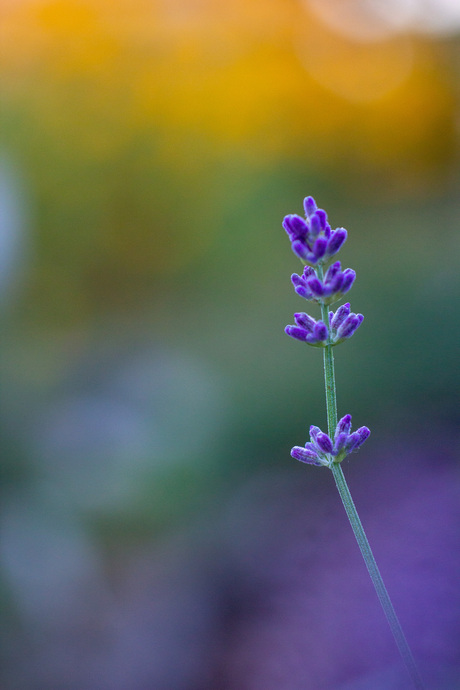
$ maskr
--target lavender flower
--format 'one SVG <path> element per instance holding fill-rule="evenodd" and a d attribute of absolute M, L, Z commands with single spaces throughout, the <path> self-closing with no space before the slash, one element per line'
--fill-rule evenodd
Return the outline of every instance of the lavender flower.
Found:
<path fill-rule="evenodd" d="M 364 318 L 362 314 L 355 314 L 350 312 L 350 304 L 347 303 L 339 308 L 336 313 L 329 311 L 329 329 L 322 320 L 317 321 L 304 312 L 294 314 L 295 325 L 288 325 L 285 329 L 286 334 L 291 337 L 306 343 L 314 347 L 325 347 L 327 344 L 336 345 L 351 337 L 361 324 Z"/>
<path fill-rule="evenodd" d="M 336 262 L 330 266 L 322 280 L 318 276 L 314 269 L 309 266 L 305 266 L 302 276 L 295 274 L 291 275 L 291 280 L 298 295 L 310 301 L 329 305 L 339 300 L 345 294 L 349 291 L 355 279 L 356 275 L 355 271 L 349 268 L 342 272 L 340 262 Z"/>
<path fill-rule="evenodd" d="M 317 321 L 304 312 L 294 314 L 295 325 L 288 325 L 285 329 L 286 334 L 292 337 L 315 347 L 324 347 L 328 339 L 329 335 L 328 329 L 323 321 Z"/>
<path fill-rule="evenodd" d="M 332 441 L 328 434 L 322 432 L 318 426 L 310 426 L 310 441 L 306 443 L 304 448 L 296 446 L 291 451 L 291 456 L 296 459 L 302 462 L 319 466 L 325 466 L 330 467 L 334 463 L 340 463 L 350 453 L 358 449 L 370 435 L 370 431 L 366 426 L 360 427 L 356 432 L 351 433 L 351 415 L 348 414 L 338 421 L 334 436 L 334 441 Z"/>
<path fill-rule="evenodd" d="M 318 209 L 316 203 L 312 197 L 307 197 L 304 201 L 306 220 L 295 214 L 287 215 L 283 221 L 283 226 L 290 240 L 293 252 L 303 261 L 312 267 L 320 264 L 327 264 L 330 260 L 339 250 L 347 238 L 347 231 L 343 228 L 338 228 L 333 231 L 327 220 L 327 213 L 322 209 Z"/>
<path fill-rule="evenodd" d="M 334 313 L 329 311 L 329 305 L 337 301 L 350 290 L 356 276 L 352 269 L 341 270 L 340 262 L 332 263 L 324 275 L 323 270 L 332 256 L 336 254 L 346 239 L 348 233 L 341 227 L 332 232 L 324 210 L 318 208 L 312 196 L 304 199 L 305 219 L 295 215 L 285 216 L 283 226 L 289 237 L 294 253 L 306 264 L 302 276 L 293 274 L 291 279 L 297 294 L 320 305 L 322 320 L 317 321 L 304 312 L 294 314 L 295 325 L 287 326 L 285 332 L 290 336 L 314 346 L 323 348 L 327 415 L 329 435 L 314 426 L 310 426 L 310 441 L 303 447 L 295 446 L 291 451 L 291 456 L 302 462 L 319 466 L 326 466 L 332 471 L 337 487 L 369 572 L 370 576 L 415 689 L 424 690 L 424 685 L 379 571 L 344 477 L 340 464 L 348 454 L 358 449 L 370 435 L 369 429 L 364 426 L 351 433 L 351 415 L 346 415 L 337 422 L 337 409 L 334 366 L 332 347 L 351 337 L 363 321 L 363 315 L 351 312 L 349 302 L 343 305 Z"/>
<path fill-rule="evenodd" d="M 356 314 L 350 311 L 350 303 L 347 303 L 338 308 L 336 312 L 329 312 L 329 318 L 331 333 L 331 340 L 333 345 L 336 345 L 351 337 L 364 320 L 364 316 L 361 314 Z"/>

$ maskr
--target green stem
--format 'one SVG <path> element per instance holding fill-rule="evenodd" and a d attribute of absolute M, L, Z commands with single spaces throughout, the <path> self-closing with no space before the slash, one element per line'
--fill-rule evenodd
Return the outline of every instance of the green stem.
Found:
<path fill-rule="evenodd" d="M 337 424 L 337 413 L 336 390 L 335 377 L 334 360 L 332 346 L 329 341 L 323 351 L 325 385 L 328 431 L 329 436 L 333 438 Z M 321 318 L 329 329 L 329 310 L 328 306 L 321 302 Z M 316 269 L 317 277 L 323 282 L 323 269 L 320 264 Z"/>
<path fill-rule="evenodd" d="M 424 686 L 411 651 L 382 578 L 369 543 L 352 498 L 341 467 L 339 463 L 332 463 L 331 468 L 339 493 L 363 557 L 376 592 L 405 665 L 414 686 L 418 690 L 424 690 Z"/>
<path fill-rule="evenodd" d="M 376 592 L 405 665 L 414 686 L 417 690 L 424 690 L 424 685 L 407 641 L 384 583 L 371 548 L 352 498 L 341 467 L 339 463 L 331 463 L 330 467 L 338 490 Z M 337 423 L 337 408 L 334 363 L 332 346 L 329 342 L 323 350 L 324 360 L 324 370 L 328 427 L 328 434 L 333 439 Z M 322 321 L 329 327 L 329 307 L 321 302 Z M 317 266 L 316 272 L 319 279 L 323 280 L 323 271 L 322 266 Z"/>

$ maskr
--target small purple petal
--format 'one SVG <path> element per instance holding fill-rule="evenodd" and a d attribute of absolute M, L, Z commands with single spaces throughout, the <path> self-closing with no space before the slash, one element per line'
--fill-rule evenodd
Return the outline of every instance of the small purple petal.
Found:
<path fill-rule="evenodd" d="M 315 238 L 319 235 L 322 229 L 320 218 L 316 212 L 310 219 L 310 230 L 309 234 L 310 238 L 314 239 Z"/>
<path fill-rule="evenodd" d="M 330 296 L 336 293 L 341 292 L 344 280 L 344 274 L 340 272 L 335 275 L 331 279 L 327 281 L 327 291 Z"/>
<path fill-rule="evenodd" d="M 347 433 L 343 432 L 339 433 L 334 442 L 334 455 L 338 455 L 343 449 L 345 446 L 348 437 Z"/>
<path fill-rule="evenodd" d="M 356 432 L 355 432 L 350 435 L 349 435 L 347 440 L 345 444 L 345 448 L 347 452 L 348 453 L 352 452 L 355 448 L 357 443 L 359 443 L 359 437 Z"/>
<path fill-rule="evenodd" d="M 321 432 L 317 434 L 316 442 L 320 449 L 324 453 L 332 453 L 333 449 L 333 445 L 331 440 L 327 434 Z"/>
<path fill-rule="evenodd" d="M 316 277 L 312 277 L 307 280 L 307 286 L 316 297 L 322 297 L 325 292 L 324 287 L 320 280 Z"/>
<path fill-rule="evenodd" d="M 304 328 L 308 332 L 312 333 L 316 325 L 316 321 L 306 313 L 295 313 L 294 318 L 297 326 Z"/>
<path fill-rule="evenodd" d="M 340 326 L 350 313 L 350 303 L 346 303 L 338 308 L 333 317 L 331 323 L 332 329 L 336 329 Z"/>
<path fill-rule="evenodd" d="M 356 449 L 362 445 L 367 439 L 370 435 L 370 429 L 364 426 L 358 429 L 355 433 L 359 436 L 359 441 L 355 448 Z"/>
<path fill-rule="evenodd" d="M 308 256 L 310 252 L 304 241 L 299 239 L 292 241 L 291 246 L 292 250 L 299 258 L 304 260 L 308 260 Z"/>
<path fill-rule="evenodd" d="M 317 426 L 313 425 L 311 425 L 309 430 L 310 438 L 314 440 L 316 440 L 317 435 L 320 433 L 321 433 L 321 429 Z"/>
<path fill-rule="evenodd" d="M 343 283 L 341 289 L 342 294 L 345 294 L 351 287 L 356 277 L 356 272 L 352 269 L 347 268 L 344 272 L 344 278 Z"/>
<path fill-rule="evenodd" d="M 345 320 L 337 330 L 337 338 L 348 338 L 352 336 L 360 324 L 359 320 L 356 314 L 352 313 Z"/>
<path fill-rule="evenodd" d="M 327 241 L 324 237 L 318 237 L 315 242 L 313 248 L 313 252 L 316 258 L 316 261 L 320 260 L 325 254 L 326 253 Z"/>
<path fill-rule="evenodd" d="M 294 285 L 295 286 L 296 286 L 302 283 L 302 277 L 295 273 L 291 275 L 291 280 Z"/>
<path fill-rule="evenodd" d="M 291 240 L 296 239 L 305 239 L 309 231 L 309 227 L 307 223 L 304 219 L 299 216 L 295 214 L 290 214 L 284 218 L 282 223 L 283 227 L 289 236 Z"/>
<path fill-rule="evenodd" d="M 313 296 L 310 290 L 306 287 L 302 285 L 299 285 L 299 286 L 295 288 L 295 292 L 300 296 L 308 300 L 314 299 L 313 298 Z"/>
<path fill-rule="evenodd" d="M 309 218 L 311 216 L 316 212 L 317 208 L 316 202 L 315 202 L 314 198 L 310 196 L 305 198 L 303 203 L 306 216 Z"/>
<path fill-rule="evenodd" d="M 347 414 L 339 420 L 336 429 L 335 434 L 335 438 L 338 438 L 339 434 L 344 433 L 349 434 L 351 430 L 352 418 L 350 414 Z"/>
<path fill-rule="evenodd" d="M 366 426 L 361 427 L 355 432 L 349 436 L 347 441 L 345 445 L 346 451 L 349 453 L 353 451 L 358 449 L 370 435 L 370 431 Z"/>
<path fill-rule="evenodd" d="M 328 282 L 332 280 L 337 274 L 341 273 L 341 265 L 340 261 L 336 261 L 338 262 L 333 263 L 328 269 L 325 275 L 325 281 Z"/>
<path fill-rule="evenodd" d="M 315 325 L 313 333 L 315 337 L 318 341 L 323 341 L 327 340 L 328 335 L 328 331 L 326 326 L 323 321 L 318 321 Z"/>
<path fill-rule="evenodd" d="M 332 256 L 337 253 L 346 240 L 347 238 L 347 231 L 343 228 L 337 228 L 331 235 L 328 241 L 327 246 L 327 250 L 326 252 L 328 256 Z"/>
<path fill-rule="evenodd" d="M 291 449 L 291 453 L 290 453 L 293 458 L 305 463 L 317 465 L 320 465 L 317 454 L 315 452 L 305 448 L 296 446 Z"/>
<path fill-rule="evenodd" d="M 304 279 L 305 280 L 316 275 L 314 270 L 313 268 L 309 266 L 305 266 L 303 272 L 303 276 L 302 276 Z"/>
<path fill-rule="evenodd" d="M 322 230 L 325 230 L 327 223 L 327 216 L 326 212 L 322 209 L 318 209 L 316 212 L 315 216 L 318 217 L 319 222 Z"/>
<path fill-rule="evenodd" d="M 289 336 L 304 342 L 307 342 L 308 335 L 310 335 L 308 331 L 303 328 L 297 326 L 289 325 L 285 327 L 285 333 Z"/>
<path fill-rule="evenodd" d="M 315 449 L 315 451 L 320 453 L 322 451 L 321 450 L 317 442 L 317 438 L 320 433 L 322 433 L 319 427 L 313 425 L 311 426 L 310 427 L 310 437 L 311 447 Z"/>

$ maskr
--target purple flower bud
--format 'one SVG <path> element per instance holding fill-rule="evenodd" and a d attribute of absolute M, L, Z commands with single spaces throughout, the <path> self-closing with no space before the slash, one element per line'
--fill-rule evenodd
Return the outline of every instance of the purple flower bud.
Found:
<path fill-rule="evenodd" d="M 336 457 L 342 451 L 345 446 L 348 436 L 347 432 L 342 432 L 337 435 L 336 433 L 336 435 L 334 443 L 333 453 Z"/>
<path fill-rule="evenodd" d="M 327 223 L 327 216 L 326 212 L 322 209 L 317 209 L 315 215 L 318 219 L 322 230 L 325 230 Z"/>
<path fill-rule="evenodd" d="M 324 256 L 326 252 L 327 242 L 326 238 L 322 237 L 318 237 L 315 242 L 312 250 L 315 257 L 316 261 L 318 261 Z"/>
<path fill-rule="evenodd" d="M 322 229 L 321 220 L 319 215 L 317 212 L 311 216 L 310 221 L 310 226 L 309 237 L 314 240 L 320 233 Z"/>
<path fill-rule="evenodd" d="M 341 293 L 344 280 L 344 274 L 340 272 L 333 276 L 329 281 L 325 281 L 328 295 L 335 295 Z"/>
<path fill-rule="evenodd" d="M 318 432 L 316 439 L 316 442 L 320 449 L 324 453 L 332 453 L 333 449 L 333 445 L 331 440 L 328 435 L 322 432 Z"/>
<path fill-rule="evenodd" d="M 321 429 L 317 426 L 313 425 L 311 425 L 309 431 L 310 435 L 310 439 L 311 438 L 316 440 L 317 435 L 320 433 L 321 433 Z"/>
<path fill-rule="evenodd" d="M 307 223 L 304 219 L 299 216 L 295 214 L 291 214 L 284 217 L 282 225 L 285 230 L 292 241 L 295 239 L 305 239 L 307 236 L 309 231 L 309 227 Z"/>
<path fill-rule="evenodd" d="M 313 333 L 314 336 L 317 341 L 326 341 L 328 337 L 328 331 L 326 326 L 322 321 L 318 321 L 315 325 Z"/>
<path fill-rule="evenodd" d="M 329 267 L 326 273 L 325 277 L 325 281 L 331 281 L 335 276 L 341 272 L 341 265 L 340 261 L 337 261 Z"/>
<path fill-rule="evenodd" d="M 342 338 L 346 338 L 350 337 L 355 331 L 359 324 L 359 321 L 356 315 L 352 313 L 347 317 L 343 323 L 337 330 L 337 338 L 341 339 Z"/>
<path fill-rule="evenodd" d="M 316 323 L 315 319 L 314 319 L 305 313 L 295 313 L 294 318 L 297 325 L 303 328 L 308 332 L 312 333 L 315 327 Z"/>
<path fill-rule="evenodd" d="M 347 238 L 347 231 L 343 228 L 339 228 L 332 232 L 327 244 L 326 256 L 330 257 L 337 253 L 346 240 Z"/>
<path fill-rule="evenodd" d="M 370 435 L 370 430 L 366 426 L 362 426 L 355 432 L 359 437 L 359 441 L 357 445 L 355 446 L 355 450 L 361 446 L 367 439 Z"/>
<path fill-rule="evenodd" d="M 319 427 L 313 425 L 311 426 L 310 427 L 310 435 L 311 447 L 317 452 L 321 452 L 321 450 L 318 444 L 317 443 L 317 437 L 320 432 L 321 434 L 321 431 Z"/>
<path fill-rule="evenodd" d="M 357 329 L 361 324 L 364 317 L 360 314 L 358 315 L 354 314 L 350 314 L 341 326 L 337 330 L 337 339 L 343 339 L 351 337 Z"/>
<path fill-rule="evenodd" d="M 303 284 L 303 282 L 304 282 L 302 277 L 295 273 L 291 275 L 291 282 L 293 283 L 294 287 L 298 287 L 298 286 Z"/>
<path fill-rule="evenodd" d="M 297 325 L 289 325 L 285 327 L 285 333 L 291 337 L 307 343 L 307 344 L 318 347 L 325 345 L 329 335 L 326 325 L 321 321 L 317 321 L 305 313 L 295 313 L 294 318 Z"/>
<path fill-rule="evenodd" d="M 306 287 L 302 285 L 300 285 L 295 288 L 295 292 L 300 296 L 308 300 L 312 300 L 313 296 L 310 290 Z"/>
<path fill-rule="evenodd" d="M 370 435 L 370 431 L 367 427 L 363 426 L 349 436 L 345 446 L 347 453 L 351 452 L 358 449 L 365 441 Z"/>
<path fill-rule="evenodd" d="M 285 326 L 285 333 L 291 337 L 299 340 L 307 343 L 307 339 L 310 334 L 306 329 L 297 326 L 291 325 Z"/>
<path fill-rule="evenodd" d="M 283 221 L 283 226 L 291 242 L 293 252 L 305 262 L 311 265 L 316 265 L 337 253 L 345 240 L 347 234 L 345 228 L 339 228 L 333 231 L 327 220 L 327 215 L 325 211 L 317 207 L 315 200 L 311 197 L 304 198 L 305 220 L 296 214 L 288 214 Z M 322 240 L 319 244 L 315 244 L 318 240 Z"/>
<path fill-rule="evenodd" d="M 291 455 L 293 458 L 305 463 L 316 465 L 322 464 L 319 462 L 318 455 L 313 451 L 309 449 L 296 446 L 291 449 Z"/>
<path fill-rule="evenodd" d="M 345 294 L 351 287 L 356 277 L 356 274 L 354 270 L 349 268 L 344 271 L 344 278 L 341 289 L 342 294 Z"/>
<path fill-rule="evenodd" d="M 305 277 L 307 275 L 315 275 L 314 270 L 307 266 L 302 277 L 297 274 L 293 274 L 291 277 L 291 280 L 294 286 L 296 293 L 308 300 L 314 301 L 316 299 L 307 284 Z M 307 268 L 311 273 L 311 274 L 307 272 Z"/>
<path fill-rule="evenodd" d="M 346 303 L 340 307 L 335 313 L 329 312 L 330 316 L 332 313 L 331 327 L 336 330 L 343 322 L 350 313 L 350 303 Z"/>
<path fill-rule="evenodd" d="M 316 275 L 315 271 L 312 267 L 308 266 L 305 266 L 303 272 L 303 276 L 302 276 L 305 280 L 309 278 L 309 277 L 313 277 Z"/>
<path fill-rule="evenodd" d="M 328 434 L 322 432 L 319 427 L 312 425 L 310 428 L 310 442 L 307 442 L 304 449 L 296 447 L 291 451 L 291 455 L 305 462 L 311 462 L 313 464 L 330 466 L 332 458 L 336 462 L 341 462 L 347 454 L 359 448 L 370 435 L 369 429 L 365 426 L 361 427 L 353 433 L 351 433 L 351 415 L 348 414 L 340 419 L 336 427 L 333 444 Z M 308 459 L 302 459 L 308 455 Z M 315 458 L 314 463 L 312 458 Z"/>
<path fill-rule="evenodd" d="M 335 434 L 335 438 L 337 438 L 339 434 L 346 433 L 347 435 L 350 433 L 351 429 L 352 418 L 350 414 L 347 414 L 339 420 L 336 429 Z"/>
<path fill-rule="evenodd" d="M 302 260 L 307 260 L 308 256 L 309 256 L 310 252 L 304 240 L 294 240 L 291 244 L 292 251 Z"/>
<path fill-rule="evenodd" d="M 316 201 L 310 196 L 305 198 L 303 203 L 306 216 L 309 218 L 316 212 L 317 208 Z"/>
<path fill-rule="evenodd" d="M 312 277 L 307 280 L 306 283 L 311 292 L 314 296 L 319 298 L 323 296 L 325 292 L 323 285 L 320 280 L 316 277 Z"/>

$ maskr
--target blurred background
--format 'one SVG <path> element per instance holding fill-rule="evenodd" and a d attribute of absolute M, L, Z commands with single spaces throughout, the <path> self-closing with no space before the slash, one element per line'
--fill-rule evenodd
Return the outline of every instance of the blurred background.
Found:
<path fill-rule="evenodd" d="M 313 194 L 334 227 L 346 226 L 350 236 L 339 258 L 359 274 L 350 297 L 353 311 L 365 313 L 365 322 L 352 341 L 335 351 L 339 414 L 352 413 L 355 426 L 369 425 L 373 435 L 359 454 L 344 462 L 344 470 L 401 621 L 430 688 L 460 688 L 459 424 L 460 172 L 460 6 L 457 0 L 73 0 L 3 0 L 0 9 L 2 119 L 0 167 L 0 305 L 2 490 L 0 560 L 4 690 L 404 690 L 407 679 L 328 471 L 293 462 L 289 448 L 306 443 L 309 424 L 326 425 L 321 353 L 284 336 L 295 310 L 316 311 L 294 294 L 289 275 L 301 268 L 280 225 L 286 213 L 301 213 L 303 196 Z"/>

